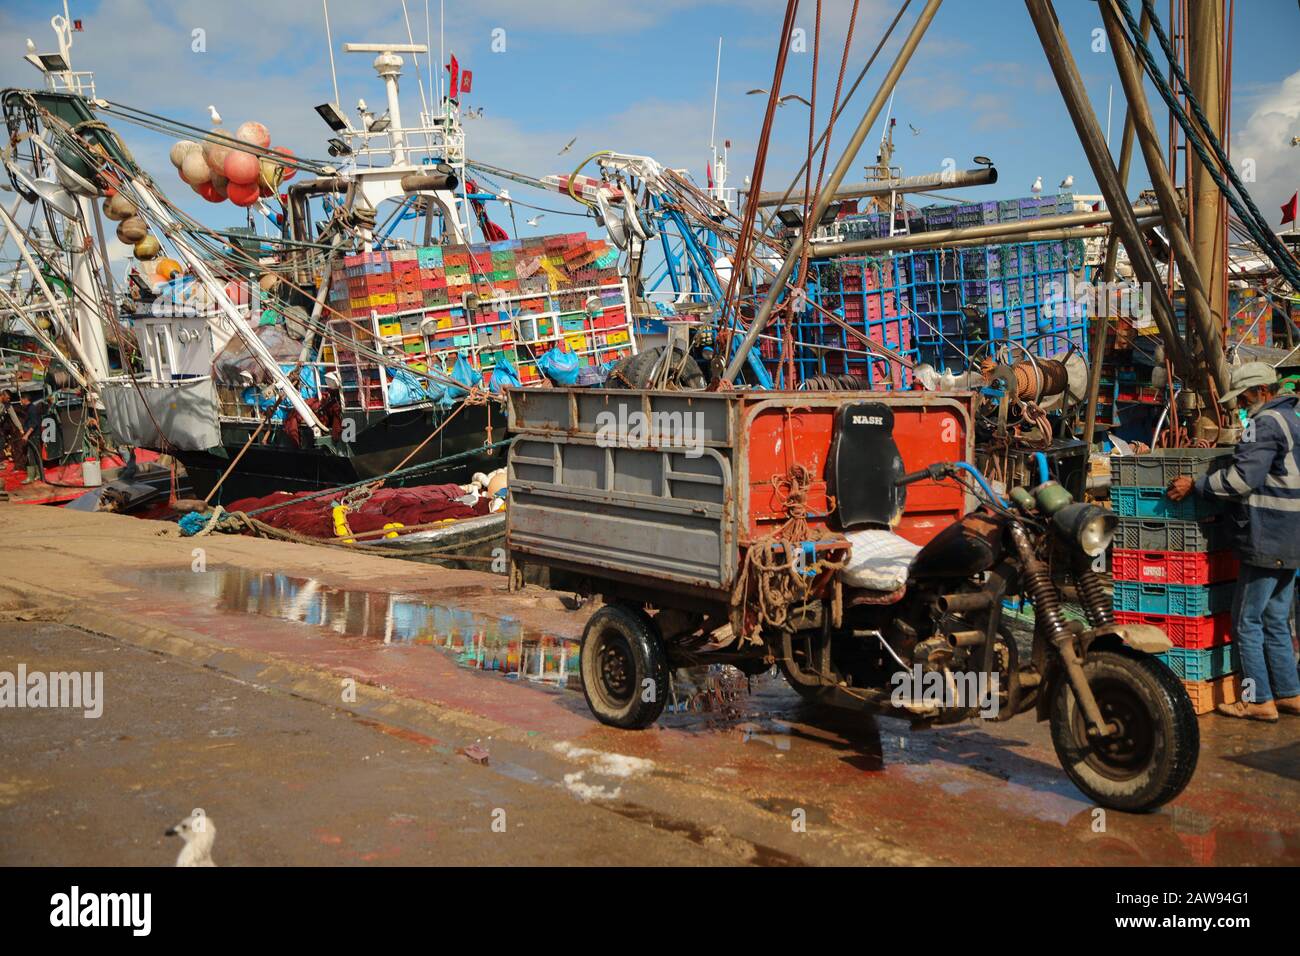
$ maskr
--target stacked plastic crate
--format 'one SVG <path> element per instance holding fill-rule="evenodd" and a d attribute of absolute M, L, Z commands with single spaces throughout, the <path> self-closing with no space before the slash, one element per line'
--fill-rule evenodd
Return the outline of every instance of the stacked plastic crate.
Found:
<path fill-rule="evenodd" d="M 1067 351 L 1071 345 L 1087 354 L 1087 303 L 1071 292 L 1090 277 L 1081 240 L 1032 242 L 982 246 L 957 250 L 922 250 L 908 254 L 904 299 L 919 323 L 917 339 L 923 359 L 939 367 L 964 368 L 964 358 L 986 341 L 1010 341 L 1029 347 L 1041 358 Z"/>
<path fill-rule="evenodd" d="M 1160 626 L 1175 646 L 1159 658 L 1182 680 L 1198 714 L 1211 712 L 1217 703 L 1236 700 L 1240 692 L 1239 665 L 1236 646 L 1231 642 L 1231 605 L 1238 564 L 1230 548 L 1229 525 L 1221 504 L 1193 495 L 1175 503 L 1164 493 L 1170 481 L 1181 474 L 1200 477 L 1230 461 L 1231 449 L 1167 449 L 1136 456 L 1112 457 L 1111 507 L 1120 519 L 1111 558 L 1116 622 L 1141 623 Z"/>
<path fill-rule="evenodd" d="M 802 316 L 796 326 L 796 368 L 800 381 L 816 376 L 850 374 L 865 378 L 873 389 L 885 390 L 910 387 L 910 371 L 895 362 L 868 356 L 860 337 L 845 330 L 845 324 L 865 334 L 868 339 L 917 362 L 913 318 L 899 307 L 903 257 L 847 257 L 813 262 L 811 289 L 815 301 L 839 320 L 828 318 L 824 312 L 814 309 Z M 780 378 L 779 336 L 773 335 L 760 340 L 760 353 L 776 380 Z"/>
<path fill-rule="evenodd" d="M 498 367 L 512 369 L 523 385 L 540 384 L 544 378 L 536 360 L 556 347 L 575 353 L 579 366 L 597 366 L 623 358 L 635 348 L 625 289 L 617 268 L 618 250 L 581 232 L 468 245 L 447 245 L 359 253 L 345 257 L 332 275 L 328 301 L 338 318 L 330 320 L 331 342 L 323 348 L 321 361 L 338 365 L 345 407 L 373 409 L 385 405 L 383 379 L 372 355 L 376 348 L 400 357 L 413 372 L 446 375 L 461 355 L 489 387 Z M 424 400 L 418 390 L 408 390 L 415 401 Z M 388 404 L 395 404 L 390 385 Z"/>
<path fill-rule="evenodd" d="M 961 204 L 938 204 L 926 207 L 921 210 L 926 229 L 930 231 L 1002 222 L 1014 222 L 1065 214 L 1073 211 L 1074 201 L 1072 194 L 1064 193 L 1059 195 L 1035 196 L 997 201 Z"/>

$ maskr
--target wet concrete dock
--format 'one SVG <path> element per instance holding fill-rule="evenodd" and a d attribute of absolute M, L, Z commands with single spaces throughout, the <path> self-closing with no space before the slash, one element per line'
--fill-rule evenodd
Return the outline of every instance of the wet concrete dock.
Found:
<path fill-rule="evenodd" d="M 573 608 L 550 592 L 506 593 L 502 577 L 231 535 L 182 540 L 160 522 L 22 506 L 0 506 L 0 670 L 102 670 L 105 715 L 96 721 L 59 710 L 0 710 L 0 862 L 169 863 L 177 851 L 161 832 L 198 806 L 218 824 L 218 863 L 436 863 L 1291 864 L 1300 862 L 1300 718 L 1269 726 L 1202 717 L 1203 752 L 1195 780 L 1177 802 L 1150 816 L 1099 813 L 1059 770 L 1045 727 L 1028 718 L 915 732 L 901 719 L 867 719 L 809 708 L 777 679 L 694 674 L 677 681 L 677 705 L 651 730 L 625 733 L 596 724 L 575 688 L 576 642 L 591 608 Z"/>

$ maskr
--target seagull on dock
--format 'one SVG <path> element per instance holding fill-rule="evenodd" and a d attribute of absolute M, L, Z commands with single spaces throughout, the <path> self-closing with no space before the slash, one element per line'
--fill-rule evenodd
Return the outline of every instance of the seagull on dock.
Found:
<path fill-rule="evenodd" d="M 216 867 L 211 855 L 216 833 L 215 827 L 210 818 L 200 810 L 196 811 L 164 833 L 168 836 L 179 836 L 185 841 L 175 864 L 178 867 Z"/>
<path fill-rule="evenodd" d="M 207 108 L 209 113 L 210 119 L 214 127 L 219 127 L 222 123 L 222 117 L 217 111 L 214 105 L 210 104 Z"/>
<path fill-rule="evenodd" d="M 575 136 L 561 149 L 557 155 L 563 155 L 569 152 L 575 143 L 576 143 L 577 137 Z"/>
<path fill-rule="evenodd" d="M 1070 189 L 1074 184 L 1074 178 L 1071 173 L 1064 178 L 1058 186 L 1062 189 Z"/>
<path fill-rule="evenodd" d="M 1042 177 L 1038 175 L 1031 187 L 1031 193 L 1036 195 L 1042 192 L 1043 186 Z"/>
<path fill-rule="evenodd" d="M 526 221 L 527 225 L 534 228 L 537 228 L 541 219 L 546 215 L 540 212 L 539 214 L 527 220 Z"/>

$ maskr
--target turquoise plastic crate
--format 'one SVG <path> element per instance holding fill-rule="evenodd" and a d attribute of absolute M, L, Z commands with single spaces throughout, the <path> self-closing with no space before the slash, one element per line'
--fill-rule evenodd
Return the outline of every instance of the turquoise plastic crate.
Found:
<path fill-rule="evenodd" d="M 1177 502 L 1167 497 L 1164 487 L 1112 487 L 1110 492 L 1113 512 L 1119 517 L 1157 518 L 1194 521 L 1220 514 L 1225 510 L 1225 503 L 1193 494 Z"/>
<path fill-rule="evenodd" d="M 1163 614 L 1187 617 L 1200 617 L 1212 615 L 1231 608 L 1235 583 L 1231 581 L 1212 585 L 1156 585 L 1137 582 L 1115 581 L 1114 586 L 1114 609 L 1121 611 L 1130 611 L 1148 614 Z"/>
<path fill-rule="evenodd" d="M 1181 679 L 1191 681 L 1203 681 L 1212 680 L 1235 672 L 1240 669 L 1239 654 L 1236 644 L 1229 644 L 1203 649 L 1175 648 L 1156 656 Z"/>

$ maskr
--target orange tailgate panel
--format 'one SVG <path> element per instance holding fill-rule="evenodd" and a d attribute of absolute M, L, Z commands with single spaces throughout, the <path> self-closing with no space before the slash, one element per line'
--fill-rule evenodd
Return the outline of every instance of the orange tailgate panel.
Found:
<path fill-rule="evenodd" d="M 748 456 L 749 488 L 749 536 L 768 534 L 787 517 L 780 494 L 773 488 L 773 478 L 784 478 L 796 462 L 808 467 L 815 477 L 808 494 L 808 521 L 810 528 L 825 528 L 832 504 L 828 495 L 827 472 L 836 408 L 830 405 L 822 407 L 765 407 L 752 417 L 745 440 Z M 967 460 L 971 441 L 965 418 L 953 407 L 890 403 L 896 419 L 893 435 L 908 473 L 940 461 Z M 969 510 L 965 490 L 952 481 L 940 483 L 926 480 L 909 486 L 903 515 L 895 531 L 921 546 Z"/>

